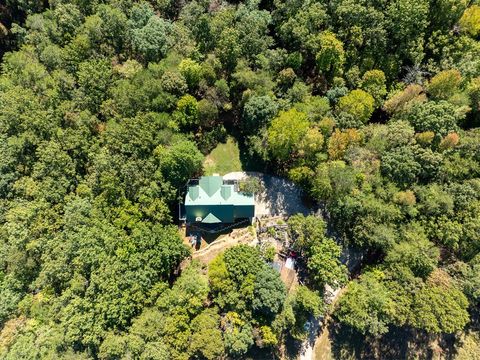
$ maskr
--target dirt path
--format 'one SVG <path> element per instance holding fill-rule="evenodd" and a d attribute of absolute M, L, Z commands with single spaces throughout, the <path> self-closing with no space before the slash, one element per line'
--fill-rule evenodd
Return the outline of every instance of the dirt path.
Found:
<path fill-rule="evenodd" d="M 300 360 L 328 360 L 332 359 L 331 352 L 331 345 L 328 328 L 332 319 L 330 315 L 334 308 L 336 303 L 346 288 L 342 288 L 335 291 L 331 299 L 331 303 L 325 317 L 320 321 L 316 321 L 312 324 L 308 338 L 303 345 L 303 349 L 298 358 Z M 319 334 L 320 328 L 321 330 L 320 334 Z"/>
<path fill-rule="evenodd" d="M 255 215 L 259 218 L 265 217 L 286 216 L 290 216 L 299 213 L 306 215 L 313 212 L 302 202 L 302 193 L 299 187 L 287 180 L 278 177 L 255 172 L 232 172 L 224 175 L 224 179 L 235 180 L 241 180 L 247 177 L 257 177 L 260 181 L 262 191 L 255 195 Z M 206 247 L 193 253 L 191 259 L 196 259 L 206 264 L 213 260 L 217 255 L 229 248 L 239 244 L 246 244 L 255 245 L 257 241 L 256 235 L 251 234 L 248 230 L 240 235 L 233 232 L 216 240 Z M 302 360 L 310 360 L 315 358 L 316 345 L 324 342 L 329 345 L 328 331 L 324 330 L 320 336 L 317 336 L 320 328 L 329 319 L 328 317 L 322 321 L 313 321 L 310 331 L 310 335 L 304 346 L 304 350 L 299 358 Z M 333 301 L 336 301 L 338 295 L 337 293 Z"/>
<path fill-rule="evenodd" d="M 336 293 L 330 306 L 330 309 L 325 318 L 323 323 L 323 327 L 322 331 L 314 343 L 312 350 L 311 356 L 308 360 L 328 360 L 332 359 L 331 348 L 330 334 L 328 329 L 330 324 L 332 320 L 331 313 L 334 309 L 337 302 L 345 290 L 345 286 Z"/>
<path fill-rule="evenodd" d="M 322 322 L 311 328 L 308 340 L 304 344 L 304 350 L 299 357 L 300 360 L 332 360 L 330 335 L 328 329 L 330 324 L 333 320 L 331 316 L 337 302 L 346 289 L 346 284 L 345 286 L 335 291 L 329 299 L 330 305 L 326 315 Z M 353 251 L 350 249 L 344 249 L 341 260 L 347 267 L 351 274 L 361 263 L 364 256 L 361 253 Z M 318 333 L 321 326 L 321 332 L 319 335 Z"/>
<path fill-rule="evenodd" d="M 303 345 L 303 349 L 299 356 L 298 360 L 306 360 L 331 359 L 330 352 L 331 347 L 328 330 L 328 327 L 331 320 L 330 314 L 345 288 L 340 289 L 335 291 L 330 299 L 331 302 L 328 310 L 324 318 L 320 321 L 315 321 L 310 328 L 309 336 Z M 321 329 L 321 333 L 319 334 L 320 329 Z"/>
<path fill-rule="evenodd" d="M 318 360 L 332 360 L 331 349 L 331 344 L 329 336 L 329 332 L 328 327 L 325 327 L 315 343 L 313 350 L 311 359 Z"/>

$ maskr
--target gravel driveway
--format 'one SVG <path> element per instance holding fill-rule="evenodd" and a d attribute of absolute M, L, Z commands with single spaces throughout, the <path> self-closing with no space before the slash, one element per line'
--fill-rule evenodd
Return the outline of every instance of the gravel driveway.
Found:
<path fill-rule="evenodd" d="M 302 201 L 301 191 L 295 184 L 288 180 L 281 178 L 257 172 L 232 172 L 223 176 L 224 179 L 231 180 L 241 180 L 247 177 L 255 177 L 260 180 L 262 189 L 260 193 L 255 194 L 255 215 L 259 218 L 263 216 L 289 216 L 298 213 L 306 215 L 312 212 Z"/>

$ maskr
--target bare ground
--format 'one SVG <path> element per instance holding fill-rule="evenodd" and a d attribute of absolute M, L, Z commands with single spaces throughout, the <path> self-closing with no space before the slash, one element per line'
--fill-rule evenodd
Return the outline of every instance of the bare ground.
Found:
<path fill-rule="evenodd" d="M 251 232 L 248 228 L 244 228 L 240 229 L 234 229 L 230 234 L 222 236 L 204 248 L 194 252 L 192 255 L 192 259 L 196 259 L 203 263 L 207 264 L 215 258 L 219 254 L 231 247 L 241 244 L 250 244 L 255 241 L 256 235 Z"/>

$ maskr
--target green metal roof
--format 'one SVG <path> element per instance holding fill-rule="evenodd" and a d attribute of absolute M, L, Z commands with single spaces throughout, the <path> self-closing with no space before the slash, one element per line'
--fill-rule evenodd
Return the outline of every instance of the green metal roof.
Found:
<path fill-rule="evenodd" d="M 199 187 L 197 186 L 190 186 L 188 192 L 188 194 L 192 201 L 194 201 L 198 198 L 199 194 Z"/>
<path fill-rule="evenodd" d="M 211 197 L 214 194 L 219 190 L 223 182 L 223 178 L 220 176 L 209 176 L 207 177 L 201 177 L 199 180 L 199 186 L 207 195 Z"/>
<path fill-rule="evenodd" d="M 199 185 L 189 186 L 187 195 L 185 199 L 185 206 L 200 205 L 223 205 L 246 206 L 254 206 L 254 199 L 253 195 L 235 191 L 234 185 L 230 184 L 223 184 L 223 178 L 220 176 L 206 176 L 199 179 Z"/>
<path fill-rule="evenodd" d="M 202 221 L 202 223 L 221 223 L 221 220 L 216 217 L 216 216 L 211 213 L 209 213 Z"/>
<path fill-rule="evenodd" d="M 228 185 L 222 185 L 220 191 L 221 195 L 224 200 L 228 200 L 231 195 L 232 191 L 232 187 Z"/>

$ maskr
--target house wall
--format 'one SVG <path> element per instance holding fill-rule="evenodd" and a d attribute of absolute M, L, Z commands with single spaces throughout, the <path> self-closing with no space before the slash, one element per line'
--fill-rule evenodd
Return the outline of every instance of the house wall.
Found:
<path fill-rule="evenodd" d="M 210 213 L 214 214 L 218 218 L 225 223 L 230 223 L 234 222 L 234 205 L 189 205 L 191 206 L 185 205 L 186 213 L 186 218 L 187 222 L 195 222 L 197 217 L 202 217 L 202 219 Z"/>
<path fill-rule="evenodd" d="M 225 223 L 233 223 L 235 219 L 244 218 L 254 218 L 254 206 L 252 205 L 239 206 L 227 205 L 185 205 L 186 219 L 187 222 L 195 222 L 197 217 L 201 217 L 202 219 L 210 213 L 214 214 L 218 218 Z"/>
<path fill-rule="evenodd" d="M 253 218 L 254 216 L 254 206 L 252 205 L 247 205 L 243 206 L 235 206 L 234 209 L 234 217 L 235 219 L 242 218 Z"/>

